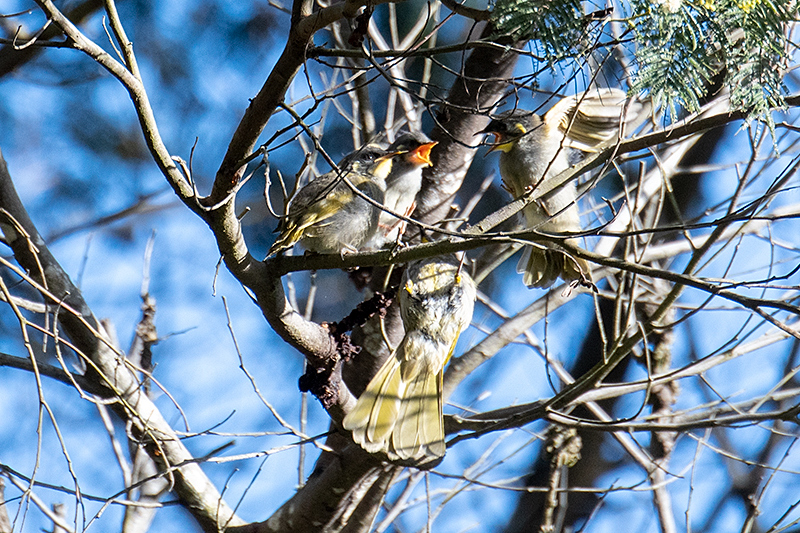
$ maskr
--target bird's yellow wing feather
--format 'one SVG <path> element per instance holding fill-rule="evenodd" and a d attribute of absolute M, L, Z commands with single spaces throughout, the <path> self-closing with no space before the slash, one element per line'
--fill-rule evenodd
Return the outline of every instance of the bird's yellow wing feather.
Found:
<path fill-rule="evenodd" d="M 552 124 L 558 123 L 560 130 L 568 136 L 570 147 L 586 152 L 593 152 L 598 145 L 611 140 L 620 133 L 620 126 L 625 125 L 628 131 L 639 126 L 646 117 L 649 107 L 647 103 L 634 99 L 629 102 L 625 92 L 616 88 L 594 88 L 571 97 L 564 98 L 549 110 L 545 116 L 545 122 Z"/>
<path fill-rule="evenodd" d="M 383 366 L 389 370 L 377 375 L 378 380 L 374 380 L 379 387 L 374 391 L 375 396 L 366 433 L 366 441 L 385 449 L 385 444 L 395 427 L 397 421 L 399 404 L 405 388 L 400 375 L 399 366 L 395 357 L 391 356 Z M 372 389 L 369 385 L 365 393 L 372 393 Z"/>
<path fill-rule="evenodd" d="M 291 247 L 301 239 L 307 230 L 313 226 L 320 227 L 324 226 L 323 222 L 340 211 L 353 198 L 354 193 L 343 179 L 347 179 L 352 185 L 360 189 L 368 186 L 369 176 L 351 172 L 345 174 L 330 172 L 312 181 L 300 190 L 291 202 L 287 216 L 283 221 L 280 227 L 280 234 L 269 250 L 268 256 Z"/>
<path fill-rule="evenodd" d="M 399 403 L 400 383 L 399 362 L 392 354 L 372 379 L 365 390 L 359 398 L 355 407 L 343 420 L 343 428 L 352 431 L 353 440 L 369 452 L 381 451 L 386 445 L 386 440 L 394 426 L 397 415 L 397 407 Z"/>

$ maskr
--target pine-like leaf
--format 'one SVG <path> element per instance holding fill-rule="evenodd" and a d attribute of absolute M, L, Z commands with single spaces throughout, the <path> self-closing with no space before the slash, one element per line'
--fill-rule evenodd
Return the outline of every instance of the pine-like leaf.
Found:
<path fill-rule="evenodd" d="M 657 103 L 663 103 L 673 119 L 678 116 L 678 106 L 693 112 L 699 107 L 700 100 L 707 96 L 715 78 L 722 75 L 724 84 L 730 89 L 733 109 L 745 109 L 754 117 L 764 118 L 770 125 L 769 108 L 782 105 L 784 88 L 781 82 L 787 58 L 786 24 L 797 17 L 797 1 L 785 2 L 770 0 L 702 0 L 698 3 L 675 0 L 633 0 L 631 20 L 635 31 L 639 69 L 633 89 L 637 91 L 650 91 Z"/>
<path fill-rule="evenodd" d="M 497 29 L 495 33 L 511 36 L 515 39 L 535 39 L 540 46 L 541 53 L 555 60 L 563 59 L 581 42 L 585 24 L 583 11 L 579 0 L 561 0 L 557 1 L 541 0 L 498 0 L 492 13 L 492 19 Z"/>
<path fill-rule="evenodd" d="M 748 111 L 751 117 L 763 118 L 772 126 L 768 111 L 783 104 L 782 95 L 786 92 L 782 79 L 788 59 L 787 24 L 798 19 L 798 0 L 632 0 L 622 11 L 631 14 L 629 21 L 634 34 L 638 69 L 631 92 L 649 92 L 673 120 L 681 115 L 681 110 L 695 111 L 713 88 L 722 83 L 730 90 L 732 107 Z M 491 15 L 498 35 L 506 35 L 518 39 L 532 39 L 535 46 L 551 65 L 581 53 L 586 43 L 600 42 L 591 38 L 580 1 L 574 0 L 498 0 Z"/>

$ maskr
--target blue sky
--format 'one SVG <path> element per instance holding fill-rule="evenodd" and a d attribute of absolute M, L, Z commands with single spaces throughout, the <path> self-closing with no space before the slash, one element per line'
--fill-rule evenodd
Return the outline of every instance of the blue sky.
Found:
<path fill-rule="evenodd" d="M 120 85 L 79 52 L 53 49 L 0 81 L 0 146 L 22 198 L 43 235 L 53 236 L 123 209 L 148 194 L 151 210 L 102 227 L 72 231 L 52 242 L 51 250 L 81 289 L 96 316 L 113 322 L 123 348 L 129 345 L 138 320 L 144 256 L 148 239 L 155 236 L 150 273 L 152 294 L 158 301 L 157 327 L 162 340 L 154 350 L 155 376 L 181 406 L 193 433 L 212 428 L 221 435 L 194 437 L 185 443 L 198 456 L 232 440 L 236 444 L 222 453 L 223 457 L 273 450 L 296 441 L 291 436 L 245 434 L 283 430 L 260 400 L 239 365 L 224 305 L 225 299 L 243 361 L 263 395 L 288 422 L 299 427 L 300 399 L 296 381 L 303 371 L 302 357 L 270 331 L 257 307 L 223 267 L 217 273 L 218 251 L 207 227 L 174 199 L 157 167 L 147 158 L 131 103 Z M 143 1 L 120 3 L 120 12 L 136 49 L 161 132 L 171 152 L 188 160 L 194 144 L 193 168 L 200 191 L 207 190 L 241 114 L 266 77 L 282 47 L 288 17 L 265 2 L 187 2 L 167 0 L 154 7 Z M 123 488 L 107 434 L 93 407 L 65 385 L 46 380 L 43 394 L 54 410 L 83 493 L 105 497 Z M 204 469 L 233 506 L 245 494 L 238 512 L 247 520 L 263 520 L 292 494 L 298 482 L 298 450 L 293 448 L 267 457 L 206 464 Z M 451 402 L 483 411 L 553 395 L 540 352 L 521 343 L 507 347 L 460 386 Z M 544 424 L 535 423 L 518 430 L 497 433 L 459 444 L 435 471 L 457 475 L 469 467 L 472 476 L 489 483 L 516 485 L 539 451 Z M 34 380 L 24 372 L 0 367 L 0 462 L 29 475 L 35 462 L 37 406 Z M 692 518 L 703 521 L 731 467 L 694 435 L 680 439 L 670 466 L 673 501 L 679 521 L 690 498 Z M 785 341 L 748 354 L 705 375 L 722 397 L 746 399 L 767 391 L 781 378 L 790 345 Z M 458 494 L 434 521 L 434 532 L 492 531 L 504 525 L 517 499 L 517 491 L 472 487 Z M 743 311 L 719 310 L 701 314 L 677 328 L 673 359 L 675 366 L 720 350 L 743 326 L 745 339 L 759 339 L 766 327 L 745 338 L 754 318 Z M 796 240 L 797 224 L 792 220 L 773 224 L 774 232 L 726 248 L 702 274 L 715 277 L 750 276 L 768 254 L 796 261 L 795 249 L 784 251 L 773 243 Z M 583 342 L 594 312 L 592 298 L 584 293 L 531 330 L 547 342 L 548 356 L 568 364 Z M 730 128 L 710 163 L 724 166 L 699 178 L 703 205 L 712 206 L 730 196 L 749 146 L 747 132 Z M 587 531 L 618 531 L 620 515 L 639 532 L 658 529 L 648 491 L 611 493 Z M 264 209 L 263 176 L 254 178 L 241 193 L 237 208 L 253 208 L 243 221 L 245 234 L 256 256 L 267 251 L 275 222 Z M 315 320 L 333 320 L 361 297 L 341 272 L 321 273 Z M 515 257 L 487 284 L 495 301 L 513 314 L 544 293 L 524 289 L 514 269 Z M 37 480 L 71 488 L 73 484 L 51 424 L 46 421 Z M 797 453 L 790 453 L 767 495 L 767 522 L 783 512 L 799 467 Z M 468 349 L 501 322 L 479 303 L 471 329 L 462 336 L 458 352 Z M 296 143 L 270 154 L 271 171 L 294 177 L 304 152 Z M 596 480 L 600 488 L 640 485 L 646 478 L 641 468 L 625 465 Z M 13 316 L 7 310 L 0 314 L 0 351 L 24 356 Z M 188 530 L 193 521 L 176 505 L 158 512 L 152 531 Z M 757 194 L 795 155 L 791 137 L 780 146 L 783 159 L 754 179 L 747 193 Z M 335 158 L 352 148 L 342 120 L 330 111 L 333 133 L 322 139 Z M 734 445 L 743 456 L 754 453 L 767 436 L 767 429 L 755 427 L 740 431 Z M 400 520 L 398 531 L 419 531 L 428 514 L 424 498 Z M 329 419 L 314 398 L 309 398 L 308 435 L 327 432 Z M 710 531 L 728 531 L 742 523 L 742 506 L 730 503 Z M 47 530 L 53 525 L 31 506 L 16 523 L 19 531 Z M 111 505 L 88 529 L 96 531 L 119 530 L 121 508 Z M 706 401 L 696 380 L 683 387 L 676 409 L 687 409 Z M 174 427 L 184 429 L 180 413 L 165 394 L 156 392 L 156 403 Z M 460 486 L 458 481 L 430 474 L 435 506 L 443 500 L 439 492 Z M 496 158 L 479 155 L 471 174 L 473 180 L 496 171 Z M 37 491 L 48 503 L 63 502 L 75 513 L 75 498 L 55 490 Z M 84 25 L 84 32 L 107 48 L 99 14 Z M 643 397 L 633 396 L 618 404 L 614 416 L 634 415 Z M 776 198 L 776 206 L 797 204 L 797 190 L 789 187 Z M 687 290 L 681 303 L 689 307 L 704 302 L 704 294 Z M 616 443 L 608 442 L 603 449 L 609 458 L 627 458 Z M 306 84 L 301 75 L 287 99 L 294 100 L 305 94 Z M 319 452 L 309 445 L 304 469 L 307 477 Z M 301 305 L 308 283 L 303 274 L 295 276 Z M 84 513 L 88 521 L 101 507 L 86 499 Z M 626 379 L 646 378 L 641 366 L 632 365 Z M 464 28 L 454 22 L 445 26 L 446 35 L 462 35 Z M 279 115 L 268 126 L 267 135 L 289 122 Z M 316 82 L 323 67 L 309 62 L 309 72 Z M 411 499 L 425 497 L 425 483 L 421 481 Z M 709 459 L 694 469 L 690 465 L 698 453 Z M 518 74 L 530 73 L 531 63 L 521 60 Z M 541 80 L 544 87 L 559 83 L 557 77 Z M 35 26 L 36 14 L 18 21 Z M 769 140 L 760 153 L 770 155 Z M 10 11 L 29 6 L 19 1 Z M 321 32 L 318 45 L 331 37 Z M 797 284 L 797 273 L 785 283 Z M 19 494 L 7 486 L 6 496 Z M 645 444 L 649 435 L 636 435 Z"/>

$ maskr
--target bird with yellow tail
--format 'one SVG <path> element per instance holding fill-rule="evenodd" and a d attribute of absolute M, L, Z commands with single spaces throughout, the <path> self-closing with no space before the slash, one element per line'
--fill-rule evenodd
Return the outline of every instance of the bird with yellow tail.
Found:
<path fill-rule="evenodd" d="M 620 135 L 621 128 L 629 130 L 634 129 L 646 115 L 647 105 L 639 100 L 629 100 L 623 90 L 609 88 L 595 88 L 579 94 L 561 99 L 542 117 L 529 111 L 517 109 L 496 117 L 481 133 L 493 134 L 495 142 L 490 151 L 500 151 L 500 172 L 505 186 L 516 199 L 533 189 L 534 198 L 523 210 L 527 227 L 552 236 L 567 233 L 579 233 L 581 229 L 577 200 L 576 179 L 562 186 L 555 178 L 569 167 L 576 152 L 590 152 Z M 523 282 L 529 287 L 549 288 L 559 277 L 569 282 L 576 280 L 591 281 L 590 265 L 582 259 L 574 257 L 554 245 L 542 246 L 526 246 L 517 268 L 523 275 Z M 575 239 L 565 239 L 566 243 L 577 244 Z"/>
<path fill-rule="evenodd" d="M 405 333 L 403 339 L 369 383 L 354 407 L 343 420 L 343 427 L 351 431 L 353 440 L 368 452 L 385 454 L 390 461 L 420 465 L 437 460 L 445 455 L 442 387 L 443 369 L 452 355 L 461 332 L 468 327 L 471 320 L 476 296 L 476 285 L 452 255 L 421 260 L 409 264 L 403 276 L 398 296 Z"/>
<path fill-rule="evenodd" d="M 340 164 L 339 168 L 316 178 L 299 190 L 290 203 L 286 217 L 282 219 L 279 228 L 280 234 L 269 250 L 268 256 L 291 247 L 299 241 L 307 250 L 318 253 L 345 253 L 358 251 L 377 233 L 386 187 L 386 178 L 390 175 L 394 161 L 399 154 L 386 151 L 375 145 L 369 144 L 345 157 Z M 360 195 L 366 196 L 370 201 Z"/>
<path fill-rule="evenodd" d="M 423 169 L 431 165 L 430 153 L 432 148 L 437 144 L 420 132 L 402 133 L 387 149 L 389 153 L 396 153 L 400 156 L 394 159 L 391 173 L 386 177 L 386 189 L 383 202 L 386 209 L 381 212 L 377 231 L 373 238 L 365 245 L 365 249 L 381 249 L 385 244 L 396 242 L 399 236 L 403 234 L 406 225 L 404 221 L 391 214 L 394 213 L 408 217 L 414 210 L 416 197 L 421 188 Z"/>

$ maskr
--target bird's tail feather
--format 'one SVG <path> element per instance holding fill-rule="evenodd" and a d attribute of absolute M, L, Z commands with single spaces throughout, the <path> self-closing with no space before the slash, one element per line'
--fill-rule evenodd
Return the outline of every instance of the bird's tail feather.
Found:
<path fill-rule="evenodd" d="M 397 421 L 400 402 L 404 387 L 401 378 L 399 361 L 392 354 L 372 379 L 365 390 L 359 398 L 355 408 L 343 419 L 343 428 L 352 431 L 352 439 L 370 453 L 387 450 L 390 437 Z"/>
<path fill-rule="evenodd" d="M 397 424 L 393 432 L 390 453 L 403 460 L 428 458 L 433 459 L 444 456 L 445 452 L 444 433 L 442 418 L 441 373 L 428 370 L 419 373 L 409 382 L 400 404 Z"/>
<path fill-rule="evenodd" d="M 559 277 L 568 282 L 579 280 L 590 279 L 590 266 L 585 260 L 571 256 L 560 250 L 530 246 L 525 246 L 516 270 L 523 274 L 523 281 L 528 288 L 548 288 L 554 284 Z"/>
<path fill-rule="evenodd" d="M 369 453 L 384 452 L 390 460 L 418 461 L 425 459 L 434 459 L 444 456 L 445 448 L 442 415 L 441 383 L 442 373 L 423 368 L 404 379 L 399 359 L 393 354 L 384 364 L 359 398 L 355 408 L 343 419 L 343 427 L 351 431 L 353 440 Z"/>

